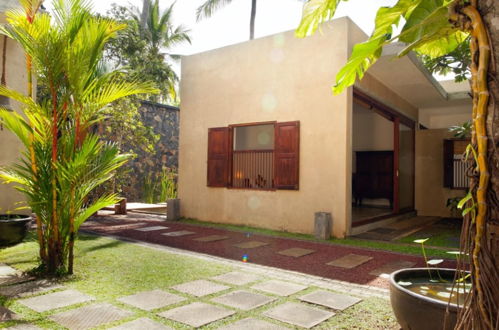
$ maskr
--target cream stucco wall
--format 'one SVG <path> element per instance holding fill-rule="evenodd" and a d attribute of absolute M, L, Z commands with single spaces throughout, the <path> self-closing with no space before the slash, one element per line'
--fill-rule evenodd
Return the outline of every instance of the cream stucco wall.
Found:
<path fill-rule="evenodd" d="M 11 40 L 8 40 L 7 48 L 6 75 L 7 86 L 19 91 L 26 91 L 27 81 L 25 66 L 25 58 L 24 53 L 20 47 Z M 15 136 L 4 128 L 0 133 L 0 167 L 11 165 L 19 159 L 22 145 Z M 12 211 L 19 206 L 18 202 L 25 201 L 24 197 L 10 186 L 4 184 L 0 184 L 0 213 Z M 0 61 L 3 50 L 3 35 L 0 39 Z M 6 22 L 2 13 L 0 13 L 0 24 Z M 12 101 L 16 110 L 20 113 L 19 106 Z M 1 66 L 0 73 L 1 75 Z"/>
<path fill-rule="evenodd" d="M 350 201 L 351 143 L 348 131 L 351 126 L 351 111 L 347 111 L 351 90 L 339 96 L 333 96 L 330 88 L 334 76 L 347 58 L 347 41 L 349 20 L 341 19 L 322 27 L 322 32 L 305 39 L 296 39 L 292 31 L 182 58 L 180 132 L 179 193 L 182 215 L 205 221 L 242 224 L 293 232 L 312 233 L 314 224 L 314 212 L 323 211 L 333 213 L 333 234 L 338 237 L 344 237 L 348 231 L 346 219 L 350 217 Z M 208 128 L 226 126 L 233 124 L 272 121 L 289 121 L 300 120 L 300 189 L 296 191 L 265 191 L 206 187 L 207 159 L 207 138 Z"/>
<path fill-rule="evenodd" d="M 415 176 L 416 196 L 416 208 L 420 216 L 440 216 L 447 217 L 451 216 L 451 212 L 446 206 L 447 199 L 459 196 L 464 196 L 464 191 L 445 188 L 443 186 L 443 140 L 447 138 L 451 138 L 452 134 L 446 129 L 431 129 L 427 130 L 420 130 L 416 132 L 416 171 Z"/>

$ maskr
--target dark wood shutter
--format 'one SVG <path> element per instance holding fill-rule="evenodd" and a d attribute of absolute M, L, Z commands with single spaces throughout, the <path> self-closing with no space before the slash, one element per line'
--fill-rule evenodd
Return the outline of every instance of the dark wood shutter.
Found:
<path fill-rule="evenodd" d="M 298 190 L 299 186 L 299 134 L 299 121 L 295 121 L 291 122 L 276 123 L 275 130 L 275 159 L 274 172 L 275 188 L 280 189 Z"/>
<path fill-rule="evenodd" d="M 229 169 L 230 141 L 230 131 L 228 127 L 222 127 L 218 128 L 210 128 L 208 131 L 208 153 L 207 176 L 207 186 L 212 187 L 226 187 L 228 184 L 230 171 Z"/>
<path fill-rule="evenodd" d="M 454 154 L 453 141 L 451 140 L 446 139 L 442 142 L 444 142 L 443 156 L 444 162 L 444 171 L 443 175 L 444 181 L 444 187 L 449 188 L 453 188 L 453 174 L 454 170 L 453 166 Z"/>

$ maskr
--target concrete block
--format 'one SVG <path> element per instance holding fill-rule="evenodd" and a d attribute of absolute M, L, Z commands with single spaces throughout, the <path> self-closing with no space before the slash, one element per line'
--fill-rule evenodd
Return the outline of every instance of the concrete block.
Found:
<path fill-rule="evenodd" d="M 331 213 L 325 212 L 316 212 L 315 214 L 314 229 L 314 235 L 316 239 L 326 240 L 330 238 L 331 234 L 332 222 L 332 218 Z"/>
<path fill-rule="evenodd" d="M 167 220 L 174 221 L 176 221 L 180 219 L 180 199 L 168 199 L 167 202 Z"/>

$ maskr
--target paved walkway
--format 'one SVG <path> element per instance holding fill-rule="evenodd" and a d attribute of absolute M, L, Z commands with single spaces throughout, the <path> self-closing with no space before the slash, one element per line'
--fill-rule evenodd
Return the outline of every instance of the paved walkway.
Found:
<path fill-rule="evenodd" d="M 166 289 L 138 292 L 131 295 L 119 297 L 109 302 L 99 302 L 93 297 L 74 289 L 44 280 L 36 280 L 24 277 L 19 272 L 7 265 L 0 264 L 0 295 L 16 302 L 36 314 L 43 315 L 64 328 L 75 330 L 98 328 L 121 330 L 145 329 L 154 330 L 191 327 L 228 330 L 241 329 L 296 329 L 317 327 L 369 297 L 378 297 L 387 298 L 388 292 L 384 289 L 347 283 L 255 264 L 232 261 L 225 259 L 150 243 L 135 243 L 145 246 L 159 249 L 172 253 L 198 258 L 212 262 L 230 265 L 235 270 L 214 277 L 178 284 Z M 23 322 L 23 318 L 0 306 L 0 328 L 2 321 L 16 320 L 18 324 L 5 329 L 12 330 L 31 330 L 40 328 L 33 324 Z M 141 228 L 159 227 L 157 222 Z M 250 317 L 237 317 L 244 314 Z"/>
<path fill-rule="evenodd" d="M 388 274 L 401 268 L 424 267 L 425 263 L 421 257 L 390 252 L 310 241 L 276 237 L 228 230 L 178 222 L 166 221 L 160 216 L 154 215 L 129 213 L 125 216 L 110 215 L 94 217 L 92 221 L 88 221 L 83 227 L 84 231 L 130 239 L 135 241 L 146 242 L 193 251 L 234 260 L 275 267 L 347 282 L 384 288 L 388 288 Z M 455 267 L 455 261 L 447 260 L 440 266 L 445 267 Z"/>

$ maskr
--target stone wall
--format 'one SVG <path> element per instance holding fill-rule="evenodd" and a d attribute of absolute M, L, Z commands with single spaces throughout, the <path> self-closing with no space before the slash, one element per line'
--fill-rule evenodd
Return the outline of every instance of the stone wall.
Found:
<path fill-rule="evenodd" d="M 147 101 L 141 101 L 142 105 L 139 109 L 144 125 L 153 128 L 155 134 L 159 134 L 160 137 L 155 146 L 155 153 L 151 154 L 139 151 L 136 158 L 130 161 L 126 166 L 131 169 L 129 177 L 129 184 L 123 187 L 123 195 L 129 202 L 143 201 L 144 195 L 144 182 L 149 175 L 151 179 L 159 184 L 158 179 L 164 169 L 169 169 L 177 173 L 178 166 L 179 108 Z"/>

